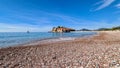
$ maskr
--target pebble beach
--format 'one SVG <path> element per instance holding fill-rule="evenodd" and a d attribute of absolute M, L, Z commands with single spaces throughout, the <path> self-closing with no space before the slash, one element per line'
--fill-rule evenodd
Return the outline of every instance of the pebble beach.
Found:
<path fill-rule="evenodd" d="M 72 40 L 52 42 L 44 42 L 38 41 L 37 44 L 35 44 L 31 43 L 31 45 L 27 44 L 25 46 L 21 46 L 2 48 L 0 50 L 0 68 L 120 68 L 120 31 L 100 31 L 102 32 L 98 32 L 98 34 L 90 37 L 80 38 L 79 38 Z"/>

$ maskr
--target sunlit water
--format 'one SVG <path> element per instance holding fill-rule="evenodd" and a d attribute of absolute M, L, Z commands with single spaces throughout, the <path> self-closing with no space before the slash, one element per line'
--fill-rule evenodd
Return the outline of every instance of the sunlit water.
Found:
<path fill-rule="evenodd" d="M 76 38 L 89 36 L 94 35 L 97 33 L 95 32 L 78 32 L 64 33 L 55 33 L 41 32 L 33 32 L 29 33 L 23 32 L 1 32 L 0 35 L 0 47 L 17 46 L 16 45 L 24 44 L 28 43 L 32 41 L 40 40 L 54 38 L 58 38 L 58 39 L 62 37 L 63 38 L 65 38 L 70 37 L 68 38 L 72 37 L 70 38 Z"/>

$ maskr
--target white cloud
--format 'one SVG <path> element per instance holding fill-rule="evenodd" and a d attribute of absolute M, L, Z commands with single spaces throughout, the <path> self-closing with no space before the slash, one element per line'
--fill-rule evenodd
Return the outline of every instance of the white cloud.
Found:
<path fill-rule="evenodd" d="M 120 8 L 120 3 L 115 6 L 118 8 Z"/>
<path fill-rule="evenodd" d="M 96 3 L 95 5 L 101 4 L 101 5 L 98 7 L 94 11 L 100 10 L 109 6 L 109 5 L 111 5 L 115 0 L 102 0 L 102 1 Z M 102 3 L 102 4 L 101 3 Z"/>

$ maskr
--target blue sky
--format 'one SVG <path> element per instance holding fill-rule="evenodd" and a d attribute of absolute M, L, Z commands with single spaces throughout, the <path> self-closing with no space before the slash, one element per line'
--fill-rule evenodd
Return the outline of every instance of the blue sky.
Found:
<path fill-rule="evenodd" d="M 61 26 L 69 27 L 77 29 L 86 28 L 90 29 L 94 29 L 106 27 L 110 27 L 119 26 L 120 24 L 120 0 L 0 0 L 0 32 L 24 32 L 28 30 L 32 32 L 37 32 L 50 31 L 52 27 L 60 25 Z"/>

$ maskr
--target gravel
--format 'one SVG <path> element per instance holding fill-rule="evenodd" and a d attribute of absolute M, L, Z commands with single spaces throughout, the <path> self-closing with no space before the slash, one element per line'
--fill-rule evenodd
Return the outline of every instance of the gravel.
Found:
<path fill-rule="evenodd" d="M 75 40 L 50 43 L 41 44 L 41 42 L 38 44 L 33 44 L 30 46 L 24 46 L 12 47 L 4 48 L 0 49 L 0 68 L 120 68 L 120 32 L 110 31 L 108 32 L 99 32 L 99 35 L 93 36 L 94 37 L 85 38 L 75 39 Z"/>

